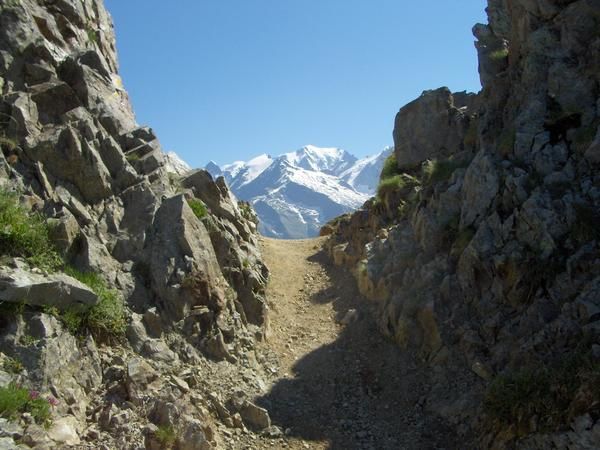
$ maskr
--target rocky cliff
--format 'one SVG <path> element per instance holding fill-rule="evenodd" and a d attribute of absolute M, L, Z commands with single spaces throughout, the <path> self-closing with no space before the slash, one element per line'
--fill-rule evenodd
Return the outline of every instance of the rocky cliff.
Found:
<path fill-rule="evenodd" d="M 138 126 L 118 73 L 113 26 L 101 0 L 1 0 L 0 5 L 0 213 L 2 224 L 0 232 L 0 353 L 0 413 L 17 421 L 0 420 L 0 448 L 14 448 L 16 441 L 38 449 L 87 443 L 96 448 L 164 448 L 178 439 L 180 449 L 210 449 L 220 442 L 213 420 L 228 420 L 239 409 L 235 424 L 253 426 L 266 412 L 240 400 L 238 409 L 228 409 L 222 404 L 235 390 L 256 391 L 261 382 L 253 348 L 269 329 L 264 289 L 268 273 L 257 247 L 256 218 L 247 204 L 238 205 L 222 179 L 215 180 L 203 169 L 181 176 L 166 173 L 165 156 L 152 129 Z"/>
<path fill-rule="evenodd" d="M 594 448 L 600 440 L 600 423 L 598 419 L 600 369 L 600 179 L 598 172 L 600 161 L 600 3 L 596 0 L 488 0 L 488 25 L 478 24 L 473 28 L 483 89 L 478 95 L 454 94 L 444 88 L 427 92 L 398 112 L 394 129 L 395 153 L 383 175 L 378 196 L 354 214 L 338 218 L 323 231 L 332 234 L 327 247 L 336 264 L 352 269 L 361 291 L 377 304 L 380 328 L 404 350 L 414 352 L 434 371 L 437 381 L 424 401 L 427 409 L 437 412 L 480 448 Z"/>

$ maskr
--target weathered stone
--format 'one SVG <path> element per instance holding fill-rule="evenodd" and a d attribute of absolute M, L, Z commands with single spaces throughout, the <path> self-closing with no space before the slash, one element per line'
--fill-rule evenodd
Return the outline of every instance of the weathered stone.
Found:
<path fill-rule="evenodd" d="M 239 412 L 244 421 L 250 428 L 258 430 L 262 430 L 271 427 L 271 421 L 267 410 L 256 405 L 248 401 L 246 401 L 242 406 Z"/>
<path fill-rule="evenodd" d="M 416 100 L 404 106 L 396 116 L 394 131 L 395 152 L 399 168 L 404 170 L 417 167 L 426 160 L 444 158 L 463 149 L 463 142 L 468 123 L 465 112 L 455 107 L 451 92 L 446 88 L 441 88 L 433 91 L 426 91 Z"/>
<path fill-rule="evenodd" d="M 65 308 L 73 306 L 90 307 L 98 303 L 98 296 L 87 286 L 75 279 L 64 274 L 53 274 L 43 275 L 20 269 L 4 267 L 0 267 L 0 300 L 17 303 L 24 302 L 31 305 L 44 306 L 54 306 L 60 308 Z"/>
<path fill-rule="evenodd" d="M 48 437 L 58 444 L 67 445 L 77 445 L 80 443 L 80 439 L 77 430 L 78 423 L 76 417 L 68 416 L 53 421 L 51 428 L 48 431 Z"/>
<path fill-rule="evenodd" d="M 178 447 L 182 450 L 209 450 L 213 448 L 207 439 L 204 430 L 206 427 L 198 420 L 191 418 L 187 418 L 185 422 L 185 427 L 182 433 L 181 442 Z"/>

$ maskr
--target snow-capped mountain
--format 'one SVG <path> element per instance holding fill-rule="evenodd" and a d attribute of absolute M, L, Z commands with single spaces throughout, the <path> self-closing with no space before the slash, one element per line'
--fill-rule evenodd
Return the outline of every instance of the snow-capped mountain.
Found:
<path fill-rule="evenodd" d="M 393 147 L 386 147 L 383 151 L 375 155 L 366 157 L 357 161 L 354 165 L 343 171 L 339 176 L 344 181 L 351 185 L 356 191 L 372 195 L 375 193 L 383 166 L 386 159 L 393 151 Z"/>
<path fill-rule="evenodd" d="M 259 229 L 264 236 L 284 238 L 304 238 L 318 235 L 320 227 L 332 218 L 358 208 L 373 194 L 377 185 L 383 162 L 391 150 L 387 149 L 374 156 L 359 160 L 354 156 L 344 150 L 336 148 L 321 148 L 310 145 L 297 150 L 275 157 L 265 154 L 256 157 L 247 162 L 239 161 L 220 167 L 211 161 L 205 168 L 214 176 L 223 176 L 235 195 L 240 199 L 251 202 L 260 219 Z"/>

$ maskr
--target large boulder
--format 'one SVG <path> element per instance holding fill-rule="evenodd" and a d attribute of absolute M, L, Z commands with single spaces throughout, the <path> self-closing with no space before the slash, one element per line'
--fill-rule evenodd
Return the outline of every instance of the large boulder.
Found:
<path fill-rule="evenodd" d="M 435 90 L 425 91 L 420 97 L 403 107 L 396 116 L 393 134 L 396 156 L 399 168 L 405 170 L 416 168 L 427 159 L 436 159 L 445 158 L 464 149 L 464 139 L 469 126 L 468 109 L 466 105 L 455 105 L 454 97 L 448 88 L 443 87 Z M 467 97 L 463 95 L 460 99 L 464 103 L 468 104 Z"/>
<path fill-rule="evenodd" d="M 204 225 L 194 214 L 182 194 L 164 201 L 156 213 L 152 229 L 147 241 L 148 257 L 152 287 L 162 307 L 171 314 L 173 319 L 180 320 L 195 306 L 207 306 L 214 311 L 220 311 L 225 303 L 224 290 L 226 286 L 207 231 Z"/>
<path fill-rule="evenodd" d="M 48 274 L 34 273 L 23 268 L 17 268 L 2 266 L 0 270 L 0 300 L 13 303 L 24 303 L 39 306 L 52 306 L 64 309 L 74 306 L 83 307 L 91 307 L 99 301 L 98 296 L 88 287 L 72 277 L 60 273 Z"/>

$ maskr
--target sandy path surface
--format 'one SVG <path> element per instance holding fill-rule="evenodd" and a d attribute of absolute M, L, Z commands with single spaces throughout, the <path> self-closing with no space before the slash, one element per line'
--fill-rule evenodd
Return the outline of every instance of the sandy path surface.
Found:
<path fill-rule="evenodd" d="M 262 438 L 247 448 L 340 449 L 445 449 L 456 448 L 452 433 L 423 409 L 420 400 L 428 388 L 427 379 L 410 358 L 382 336 L 376 326 L 371 304 L 358 294 L 354 280 L 347 272 L 332 266 L 321 250 L 323 238 L 300 240 L 278 240 L 261 238 L 262 253 L 271 272 L 267 296 L 271 309 L 269 338 L 266 344 L 279 358 L 279 371 L 271 381 L 267 394 L 255 400 L 258 404 L 268 409 L 273 423 L 286 432 L 283 439 Z"/>

